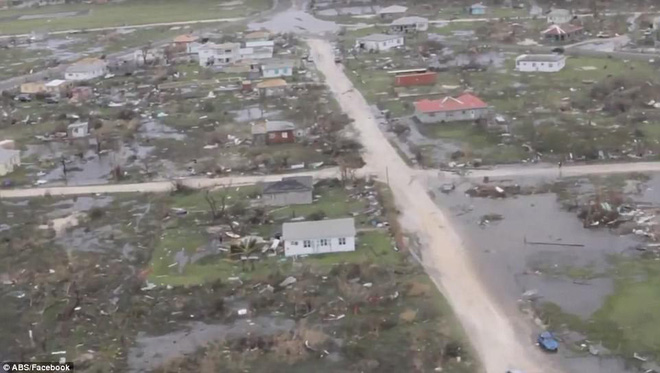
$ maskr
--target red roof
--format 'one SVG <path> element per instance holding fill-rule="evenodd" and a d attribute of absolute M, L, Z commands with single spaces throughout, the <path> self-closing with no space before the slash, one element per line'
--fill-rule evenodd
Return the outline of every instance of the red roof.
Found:
<path fill-rule="evenodd" d="M 476 96 L 466 93 L 456 98 L 448 96 L 442 99 L 436 100 L 430 100 L 426 99 L 415 102 L 416 110 L 420 112 L 439 112 L 486 108 L 489 106 Z"/>
<path fill-rule="evenodd" d="M 563 35 L 577 31 L 582 30 L 582 27 L 570 24 L 564 24 L 560 25 L 553 25 L 551 26 L 547 29 L 542 32 L 543 34 L 548 35 Z"/>

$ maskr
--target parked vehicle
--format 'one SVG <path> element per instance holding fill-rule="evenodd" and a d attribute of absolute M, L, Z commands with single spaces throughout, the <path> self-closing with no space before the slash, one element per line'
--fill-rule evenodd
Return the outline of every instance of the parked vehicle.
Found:
<path fill-rule="evenodd" d="M 59 99 L 56 97 L 49 96 L 44 99 L 45 103 L 50 104 L 55 104 L 59 103 Z"/>
<path fill-rule="evenodd" d="M 21 94 L 15 97 L 16 102 L 17 101 L 24 102 L 31 102 L 32 100 L 31 96 L 28 94 Z"/>
<path fill-rule="evenodd" d="M 545 331 L 538 335 L 537 341 L 540 347 L 544 350 L 550 352 L 558 352 L 559 342 L 551 332 Z"/>

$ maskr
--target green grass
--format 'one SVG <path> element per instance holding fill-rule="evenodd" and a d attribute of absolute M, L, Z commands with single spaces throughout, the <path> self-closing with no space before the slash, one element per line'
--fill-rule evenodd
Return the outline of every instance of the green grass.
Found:
<path fill-rule="evenodd" d="M 11 10 L 3 12 L 3 16 L 46 14 L 62 12 L 89 11 L 84 15 L 60 18 L 0 21 L 0 33 L 4 34 L 27 33 L 34 31 L 51 31 L 71 29 L 84 29 L 115 26 L 206 19 L 242 17 L 256 11 L 269 9 L 270 3 L 266 0 L 246 0 L 241 6 L 225 8 L 218 6 L 219 2 L 210 0 L 181 1 L 171 0 L 130 0 L 120 3 L 111 3 L 102 5 L 88 4 L 72 4 L 52 6 L 41 9 L 31 9 Z"/>
<path fill-rule="evenodd" d="M 5 79 L 20 75 L 28 74 L 32 70 L 37 70 L 46 67 L 48 59 L 52 56 L 52 52 L 48 50 L 30 50 L 23 48 L 2 49 L 2 58 L 0 61 L 0 79 Z"/>
<path fill-rule="evenodd" d="M 591 341 L 596 343 L 601 342 L 616 355 L 622 356 L 629 359 L 635 352 L 644 356 L 650 356 L 656 359 L 660 357 L 660 263 L 654 260 L 637 258 L 638 259 L 617 259 L 614 263 L 614 269 L 610 272 L 615 281 L 615 291 L 605 299 L 604 305 L 587 320 L 583 320 L 576 316 L 563 312 L 556 304 L 545 304 L 542 308 L 541 314 L 545 320 L 549 322 L 552 328 L 558 330 L 564 327 L 583 333 Z M 591 278 L 590 270 L 573 269 L 568 275 L 577 274 L 579 278 Z"/>

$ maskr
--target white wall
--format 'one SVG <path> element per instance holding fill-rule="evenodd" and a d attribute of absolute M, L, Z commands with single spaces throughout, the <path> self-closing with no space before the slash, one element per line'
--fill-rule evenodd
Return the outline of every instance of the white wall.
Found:
<path fill-rule="evenodd" d="M 65 74 L 65 80 L 78 81 L 90 80 L 93 79 L 104 76 L 107 72 L 107 69 L 103 68 L 96 69 L 98 70 L 87 72 L 81 73 L 71 72 L 73 73 L 67 72 Z"/>
<path fill-rule="evenodd" d="M 344 252 L 355 251 L 355 237 L 345 237 L 345 244 L 341 245 L 339 244 L 340 238 L 335 238 L 303 240 L 296 241 L 292 240 L 287 240 L 285 236 L 285 241 L 284 245 L 285 249 L 285 256 L 308 255 L 336 252 Z M 327 245 L 323 245 L 322 239 L 327 241 Z M 306 248 L 306 243 L 308 244 Z"/>
<path fill-rule="evenodd" d="M 523 72 L 555 72 L 559 71 L 564 68 L 565 64 L 565 59 L 558 61 L 516 61 L 516 70 Z"/>
<path fill-rule="evenodd" d="M 404 39 L 402 35 L 401 37 L 384 41 L 378 42 L 371 41 L 361 42 L 357 42 L 364 45 L 364 49 L 368 50 L 372 50 L 385 51 L 390 49 L 396 47 L 404 45 Z"/>
<path fill-rule="evenodd" d="M 0 176 L 3 176 L 12 172 L 13 172 L 16 167 L 20 166 L 21 163 L 20 158 L 20 153 L 16 151 L 15 155 L 10 158 L 4 163 L 0 163 Z"/>
<path fill-rule="evenodd" d="M 284 76 L 292 76 L 293 74 L 293 68 L 291 67 L 280 67 L 278 68 L 263 68 L 262 71 L 262 76 L 265 78 L 272 78 Z"/>

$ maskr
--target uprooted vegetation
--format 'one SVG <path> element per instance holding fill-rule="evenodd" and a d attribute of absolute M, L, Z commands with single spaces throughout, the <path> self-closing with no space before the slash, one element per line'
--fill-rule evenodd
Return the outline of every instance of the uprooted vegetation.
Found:
<path fill-rule="evenodd" d="M 10 229 L 0 232 L 0 253 L 8 258 L 0 272 L 3 283 L 0 293 L 4 305 L 1 317 L 7 327 L 0 335 L 9 357 L 44 360 L 54 351 L 61 351 L 81 369 L 108 371 L 138 367 L 162 372 L 188 368 L 197 371 L 308 371 L 311 365 L 332 371 L 410 370 L 424 372 L 440 367 L 458 372 L 472 372 L 478 368 L 450 310 L 421 268 L 407 254 L 407 243 L 394 220 L 397 213 L 388 190 L 383 185 L 367 183 L 348 176 L 346 180 L 324 181 L 314 185 L 315 203 L 281 208 L 260 205 L 257 187 L 229 187 L 208 191 L 180 190 L 169 195 L 106 197 L 67 199 L 44 198 L 30 201 L 30 210 L 21 203 L 3 202 L 3 211 L 11 216 Z M 357 251 L 284 260 L 279 251 L 263 250 L 269 248 L 283 221 L 314 215 L 334 217 L 355 216 L 358 232 Z M 56 236 L 48 220 L 65 218 L 71 214 L 78 216 Z M 180 342 L 175 350 L 158 343 L 170 340 Z M 204 329 L 217 331 L 210 336 Z"/>

